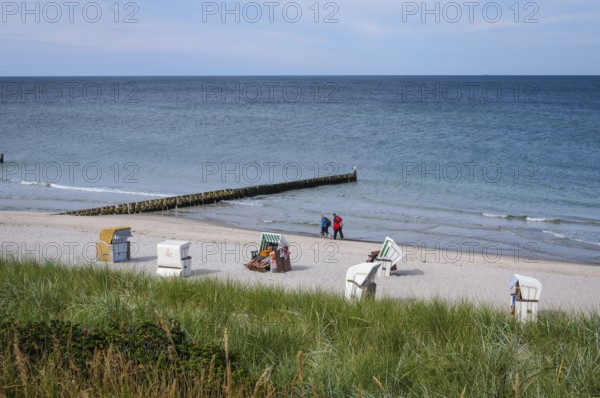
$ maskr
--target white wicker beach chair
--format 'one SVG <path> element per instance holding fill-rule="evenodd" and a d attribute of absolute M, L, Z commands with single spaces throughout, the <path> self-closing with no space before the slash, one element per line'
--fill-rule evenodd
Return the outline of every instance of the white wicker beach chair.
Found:
<path fill-rule="evenodd" d="M 535 278 L 518 274 L 514 274 L 509 284 L 509 289 L 511 289 L 511 314 L 517 318 L 520 322 L 537 321 L 538 306 L 542 289 L 542 284 Z"/>
<path fill-rule="evenodd" d="M 371 263 L 367 262 L 350 267 L 347 271 L 346 276 L 346 284 L 345 297 L 347 301 L 351 301 L 355 299 L 359 299 L 371 298 L 375 296 L 376 288 L 376 284 L 374 280 L 377 271 L 382 263 L 376 262 Z"/>

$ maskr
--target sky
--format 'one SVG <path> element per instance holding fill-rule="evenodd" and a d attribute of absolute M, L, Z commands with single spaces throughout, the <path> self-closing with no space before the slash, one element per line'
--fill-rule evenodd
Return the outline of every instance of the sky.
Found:
<path fill-rule="evenodd" d="M 600 73 L 600 2 L 596 0 L 547 0 L 534 2 L 525 0 L 471 1 L 314 0 L 208 1 L 67 1 L 1 1 L 0 44 L 0 76 L 119 76 L 328 75 L 596 75 Z"/>

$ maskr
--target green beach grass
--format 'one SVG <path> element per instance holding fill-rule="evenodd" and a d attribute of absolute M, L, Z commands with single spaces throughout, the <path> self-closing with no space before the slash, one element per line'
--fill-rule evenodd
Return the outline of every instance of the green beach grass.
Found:
<path fill-rule="evenodd" d="M 0 259 L 0 312 L 4 327 L 0 344 L 0 397 L 75 396 L 79 397 L 110 396 L 137 397 L 231 396 L 374 397 L 600 397 L 600 315 L 592 314 L 541 313 L 537 322 L 520 325 L 505 312 L 464 302 L 376 300 L 347 304 L 341 295 L 322 292 L 286 292 L 282 290 L 209 279 L 162 279 L 142 274 L 110 270 L 106 267 L 75 267 Z M 164 356 L 141 355 L 136 342 L 154 339 L 165 347 L 148 349 Z M 34 333 L 38 333 L 46 326 L 45 349 L 32 356 Z M 89 331 L 103 331 L 95 341 Z M 91 350 L 85 358 L 81 354 L 82 346 Z"/>

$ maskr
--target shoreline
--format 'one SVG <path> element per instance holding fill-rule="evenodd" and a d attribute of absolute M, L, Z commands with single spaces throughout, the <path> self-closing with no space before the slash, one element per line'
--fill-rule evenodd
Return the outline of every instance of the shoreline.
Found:
<path fill-rule="evenodd" d="M 172 218 L 180 220 L 189 220 L 218 227 L 237 229 L 247 231 L 257 231 L 257 229 L 253 229 L 249 227 L 212 219 L 203 219 L 181 215 L 165 214 L 165 212 L 172 212 L 175 210 L 168 210 L 166 211 L 159 211 L 151 213 L 142 213 L 130 214 L 127 216 L 149 215 L 159 217 Z M 4 213 L 22 213 L 45 214 L 52 216 L 63 216 L 64 214 L 39 210 L 4 210 L 0 209 L 0 215 Z M 294 235 L 306 237 L 315 237 L 318 235 L 305 232 L 292 232 L 276 228 L 270 228 L 268 232 L 278 233 L 288 235 Z M 348 239 L 342 239 L 349 242 L 359 242 L 377 244 L 381 244 L 378 241 L 366 239 Z M 98 216 L 72 216 L 75 217 L 100 217 Z M 319 226 L 315 223 L 315 229 L 318 233 Z M 116 215 L 108 215 L 104 217 L 112 217 Z M 589 263 L 590 266 L 595 263 Z"/>
<path fill-rule="evenodd" d="M 191 240 L 192 278 L 208 277 L 245 283 L 282 287 L 287 290 L 323 290 L 342 295 L 345 287 L 345 272 L 351 266 L 365 261 L 369 252 L 380 248 L 381 242 L 323 239 L 318 233 L 313 236 L 281 232 L 290 243 L 292 254 L 292 271 L 284 274 L 249 272 L 243 265 L 257 246 L 261 231 L 228 226 L 215 222 L 158 214 L 113 215 L 88 217 L 61 215 L 42 212 L 0 211 L 0 238 L 3 255 L 18 258 L 53 259 L 62 263 L 74 265 L 95 263 L 95 245 L 100 229 L 120 225 L 130 226 L 132 231 L 132 261 L 107 265 L 114 269 L 125 269 L 154 274 L 156 269 L 156 244 L 166 239 Z M 537 277 L 543 286 L 539 310 L 587 311 L 600 312 L 600 267 L 589 264 L 551 260 L 528 262 L 505 255 L 491 258 L 474 251 L 458 260 L 447 252 L 402 246 L 405 256 L 395 272 L 389 278 L 377 278 L 377 298 L 424 299 L 439 298 L 450 301 L 466 300 L 470 302 L 508 309 L 510 300 L 509 280 L 516 273 Z"/>
<path fill-rule="evenodd" d="M 578 243 L 576 239 L 547 230 L 543 230 L 544 226 L 535 225 L 532 229 L 528 229 L 532 223 L 522 225 L 525 221 L 514 221 L 515 225 L 498 226 L 483 224 L 455 224 L 443 220 L 436 222 L 434 217 L 421 226 L 410 222 L 403 228 L 402 222 L 384 221 L 380 228 L 373 229 L 371 224 L 365 224 L 364 214 L 358 216 L 358 222 L 353 227 L 349 227 L 346 236 L 348 241 L 379 243 L 387 235 L 406 245 L 429 249 L 437 247 L 447 253 L 457 250 L 466 253 L 474 240 L 479 246 L 487 246 L 492 252 L 496 250 L 506 253 L 519 252 L 518 256 L 526 256 L 542 261 L 574 263 L 600 266 L 600 256 L 596 244 Z M 233 214 L 227 210 L 227 205 L 233 204 L 238 200 L 230 200 L 204 206 L 207 211 L 195 211 L 189 207 L 177 209 L 144 213 L 166 217 L 186 218 L 205 223 L 240 229 L 253 230 L 263 228 L 276 232 L 311 237 L 319 231 L 318 223 L 305 223 L 313 215 L 303 214 L 300 220 L 296 217 L 289 222 L 282 220 L 264 220 L 264 211 L 244 213 L 240 209 L 234 210 L 240 214 Z M 8 211 L 61 214 L 61 210 L 7 208 L 1 211 Z M 523 228 L 527 230 L 526 235 L 519 232 Z"/>
<path fill-rule="evenodd" d="M 153 215 L 165 217 L 172 217 L 178 219 L 185 219 L 199 222 L 221 227 L 251 231 L 257 231 L 257 229 L 246 226 L 213 219 L 193 217 L 194 216 L 164 214 L 161 212 L 157 212 Z M 577 265 L 600 266 L 600 262 L 569 260 L 555 257 L 547 253 L 535 252 L 535 261 L 539 262 L 543 261 L 557 263 L 561 263 L 573 265 Z M 315 234 L 299 231 L 290 231 L 278 228 L 266 228 L 269 232 L 307 237 L 317 237 L 319 226 L 315 223 Z M 345 238 L 342 240 L 350 242 L 368 243 L 379 245 L 383 242 L 369 239 L 359 239 Z M 420 242 L 408 242 L 397 241 L 398 244 L 404 247 L 416 247 L 413 245 L 409 243 L 421 243 L 417 247 L 422 250 L 423 246 L 426 242 L 424 240 Z M 427 250 L 435 250 L 447 253 L 465 253 L 465 250 L 457 251 L 447 247 L 443 249 L 432 249 L 428 247 Z M 520 249 L 519 250 L 520 255 L 526 257 L 528 253 L 532 254 L 531 250 Z M 499 244 L 486 238 L 487 243 L 494 244 Z"/>
<path fill-rule="evenodd" d="M 208 219 L 202 219 L 190 217 L 180 216 L 172 216 L 168 215 L 160 214 L 161 216 L 168 217 L 173 217 L 179 219 L 186 219 L 219 227 L 243 230 L 246 231 L 259 231 L 256 229 L 252 229 L 252 228 L 239 225 L 232 224 L 225 222 L 216 220 Z M 267 232 L 279 233 L 279 234 L 300 236 L 310 238 L 319 238 L 318 233 L 312 234 L 304 232 L 295 232 L 287 231 L 282 229 L 274 228 L 269 228 Z M 350 239 L 344 238 L 343 241 L 364 243 L 381 244 L 381 243 L 374 240 L 362 239 Z M 318 230 L 318 226 L 316 226 L 315 230 Z M 322 240 L 327 241 L 326 238 Z M 331 241 L 334 241 L 332 237 Z"/>

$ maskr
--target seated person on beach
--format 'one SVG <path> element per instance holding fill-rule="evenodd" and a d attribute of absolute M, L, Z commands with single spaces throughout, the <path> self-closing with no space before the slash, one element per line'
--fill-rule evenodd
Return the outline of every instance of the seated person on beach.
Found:
<path fill-rule="evenodd" d="M 260 252 L 256 258 L 252 259 L 249 263 L 245 264 L 245 265 L 248 269 L 255 270 L 259 268 L 265 269 L 266 263 L 270 263 L 270 254 L 273 250 L 273 246 L 269 246 L 268 248 Z"/>
<path fill-rule="evenodd" d="M 257 264 L 254 268 L 254 270 L 261 272 L 265 272 L 270 270 L 271 264 L 271 257 L 269 254 L 269 256 L 261 260 L 259 264 Z"/>

